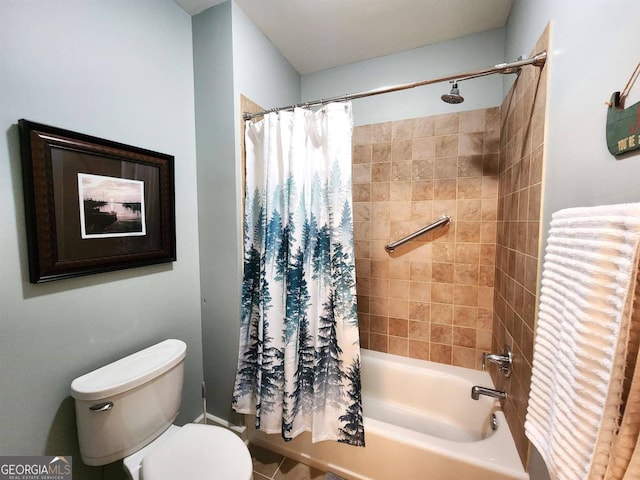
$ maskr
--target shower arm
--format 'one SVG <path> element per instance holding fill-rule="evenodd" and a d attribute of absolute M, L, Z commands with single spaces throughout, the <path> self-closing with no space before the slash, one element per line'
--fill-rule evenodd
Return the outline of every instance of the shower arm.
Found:
<path fill-rule="evenodd" d="M 301 103 L 283 107 L 279 107 L 255 113 L 244 112 L 243 115 L 244 120 L 249 120 L 255 117 L 263 116 L 268 113 L 277 112 L 281 110 L 292 110 L 300 107 L 304 108 L 322 105 L 333 102 L 347 101 L 382 94 L 389 93 L 452 80 L 462 81 L 480 77 L 497 73 L 508 74 L 513 74 L 518 73 L 523 66 L 532 65 L 540 68 L 544 66 L 547 56 L 547 51 L 542 51 L 532 57 L 508 63 L 504 63 L 489 67 L 438 77 L 432 79 L 380 88 L 363 92 L 332 97 L 324 99 Z"/>

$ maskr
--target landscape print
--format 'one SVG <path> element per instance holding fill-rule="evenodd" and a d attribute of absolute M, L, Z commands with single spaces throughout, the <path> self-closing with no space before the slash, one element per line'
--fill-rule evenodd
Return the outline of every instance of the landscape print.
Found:
<path fill-rule="evenodd" d="M 141 236 L 146 235 L 144 195 L 144 182 L 142 181 L 97 175 L 78 173 L 78 187 L 80 211 L 81 235 L 83 239 L 112 237 Z"/>

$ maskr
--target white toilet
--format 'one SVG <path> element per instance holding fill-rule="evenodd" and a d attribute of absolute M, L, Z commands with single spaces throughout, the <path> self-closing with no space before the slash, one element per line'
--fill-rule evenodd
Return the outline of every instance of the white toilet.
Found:
<path fill-rule="evenodd" d="M 178 415 L 182 391 L 186 344 L 180 340 L 170 339 L 128 356 L 73 380 L 71 389 L 75 402 L 79 444 L 83 463 L 97 467 L 123 458 L 124 467 L 132 480 L 252 480 L 252 462 L 248 449 L 238 436 L 224 428 L 199 424 L 190 424 L 180 427 L 171 424 Z"/>

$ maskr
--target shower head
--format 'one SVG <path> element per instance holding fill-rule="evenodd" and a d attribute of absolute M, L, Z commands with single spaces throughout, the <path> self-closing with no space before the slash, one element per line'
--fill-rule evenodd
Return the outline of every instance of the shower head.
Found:
<path fill-rule="evenodd" d="M 442 95 L 441 98 L 444 102 L 451 104 L 458 104 L 463 102 L 464 98 L 460 95 L 457 82 L 453 82 L 452 90 L 447 94 Z"/>

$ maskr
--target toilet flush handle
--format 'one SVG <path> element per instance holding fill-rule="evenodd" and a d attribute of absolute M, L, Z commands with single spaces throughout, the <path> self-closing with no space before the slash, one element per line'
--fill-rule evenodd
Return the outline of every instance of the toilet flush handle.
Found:
<path fill-rule="evenodd" d="M 106 402 L 99 404 L 94 405 L 88 408 L 93 412 L 100 412 L 107 411 L 112 409 L 114 405 L 113 402 L 108 401 L 110 402 Z"/>

